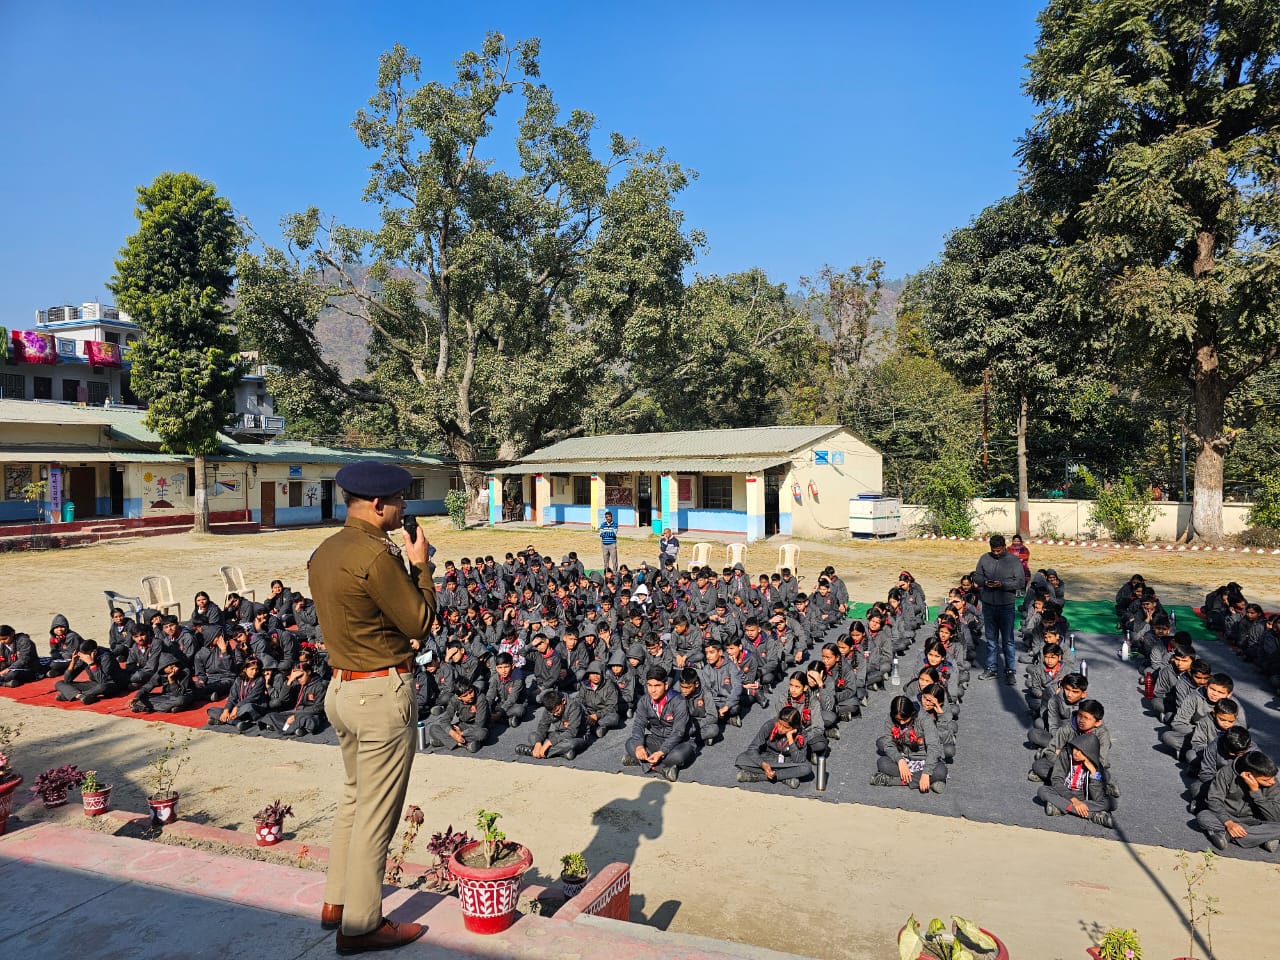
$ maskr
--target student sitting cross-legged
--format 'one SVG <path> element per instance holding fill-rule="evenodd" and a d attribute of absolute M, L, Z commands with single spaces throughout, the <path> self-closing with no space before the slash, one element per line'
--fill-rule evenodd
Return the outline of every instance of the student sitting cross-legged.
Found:
<path fill-rule="evenodd" d="M 196 701 L 189 671 L 183 668 L 175 654 L 166 651 L 159 656 L 158 664 L 160 673 L 155 681 L 159 686 L 158 692 L 150 685 L 140 688 L 130 704 L 130 709 L 134 712 L 148 713 L 155 712 L 179 712 L 188 708 Z"/>
<path fill-rule="evenodd" d="M 783 783 L 792 789 L 798 789 L 801 779 L 809 775 L 811 768 L 808 758 L 808 747 L 803 730 L 803 718 L 794 706 L 783 706 L 776 719 L 766 720 L 747 749 L 739 755 L 735 761 L 738 782 L 756 782 L 764 780 Z"/>
<path fill-rule="evenodd" d="M 487 699 L 479 696 L 475 686 L 463 679 L 454 682 L 452 695 L 440 719 L 428 727 L 428 735 L 434 747 L 447 747 L 451 750 L 462 747 L 471 753 L 477 753 L 488 735 L 489 716 Z"/>
<path fill-rule="evenodd" d="M 942 743 L 932 723 L 921 724 L 917 704 L 906 696 L 896 696 L 891 702 L 884 733 L 877 741 L 877 772 L 870 780 L 871 786 L 888 786 L 894 784 L 913 786 L 923 793 L 928 792 L 941 793 L 945 786 L 947 771 Z"/>
<path fill-rule="evenodd" d="M 1114 800 L 1107 795 L 1107 768 L 1103 765 L 1098 737 L 1093 733 L 1078 734 L 1058 753 L 1047 781 L 1038 791 L 1038 798 L 1044 803 L 1047 816 L 1058 816 L 1069 813 L 1108 828 L 1114 828 L 1114 819 L 1111 812 L 1114 808 Z"/>
<path fill-rule="evenodd" d="M 95 640 L 87 639 L 81 642 L 62 678 L 55 685 L 56 699 L 60 701 L 79 701 L 88 706 L 106 696 L 110 696 L 123 686 L 119 665 L 109 650 L 99 648 Z"/>
<path fill-rule="evenodd" d="M 1104 707 L 1099 701 L 1087 698 L 1079 701 L 1075 711 L 1068 722 L 1059 727 L 1048 745 L 1038 751 L 1034 759 L 1027 779 L 1035 782 L 1046 783 L 1050 780 L 1055 762 L 1061 753 L 1070 749 L 1069 744 L 1082 734 L 1092 734 L 1098 739 L 1100 764 L 1107 772 L 1108 793 L 1113 799 L 1119 795 L 1110 771 L 1109 759 L 1112 742 L 1109 731 L 1104 724 Z"/>
<path fill-rule="evenodd" d="M 637 702 L 630 736 L 625 745 L 622 762 L 624 766 L 646 766 L 649 770 L 660 772 L 668 781 L 676 782 L 680 768 L 690 765 L 696 754 L 696 746 L 690 738 L 689 726 L 690 722 L 687 704 L 679 693 L 670 689 L 666 671 L 660 666 L 650 667 L 646 676 L 646 692 Z"/>
<path fill-rule="evenodd" d="M 586 731 L 587 725 L 581 702 L 575 697 L 567 697 L 562 690 L 548 690 L 541 696 L 542 710 L 539 715 L 536 728 L 528 744 L 519 744 L 514 748 L 517 754 L 538 759 L 557 757 L 572 760 L 587 747 Z"/>
<path fill-rule="evenodd" d="M 1087 677 L 1078 673 L 1072 673 L 1063 678 L 1058 691 L 1044 701 L 1036 718 L 1036 722 L 1028 734 L 1028 739 L 1037 747 L 1047 747 L 1058 729 L 1070 720 L 1078 704 L 1084 697 L 1088 689 Z"/>
<path fill-rule="evenodd" d="M 260 660 L 251 657 L 242 666 L 239 675 L 229 690 L 224 704 L 208 708 L 209 725 L 234 724 L 239 732 L 243 733 L 255 724 L 258 718 L 266 712 L 269 704 Z"/>
<path fill-rule="evenodd" d="M 6 624 L 0 626 L 0 685 L 8 687 L 17 687 L 38 678 L 41 672 L 38 654 L 34 643 L 26 633 L 16 633 L 12 627 Z"/>
<path fill-rule="evenodd" d="M 1280 846 L 1280 789 L 1276 786 L 1277 768 L 1275 761 L 1261 751 L 1251 750 L 1220 769 L 1209 786 L 1197 818 L 1197 823 L 1217 850 L 1225 849 L 1230 841 L 1244 848 L 1261 847 L 1268 852 L 1275 852 Z"/>

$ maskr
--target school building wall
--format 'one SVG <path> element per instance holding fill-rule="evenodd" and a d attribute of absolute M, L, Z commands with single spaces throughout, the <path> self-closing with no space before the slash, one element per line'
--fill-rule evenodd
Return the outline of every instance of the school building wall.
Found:
<path fill-rule="evenodd" d="M 666 527 L 687 531 L 748 535 L 748 478 L 740 474 L 716 473 L 664 475 L 658 471 L 645 474 L 535 474 L 522 477 L 525 518 L 543 525 L 577 525 L 598 528 L 606 509 L 611 511 L 620 528 L 638 528 L 638 488 L 640 476 L 648 476 L 652 503 L 650 521 L 646 529 L 658 535 Z M 731 477 L 732 509 L 713 509 L 702 506 L 702 479 L 705 475 Z M 606 476 L 622 481 L 612 485 L 630 489 L 632 505 L 608 504 L 606 498 Z M 574 503 L 575 477 L 586 480 L 591 491 L 591 503 Z M 679 500 L 680 479 L 690 479 L 688 500 Z"/>
<path fill-rule="evenodd" d="M 848 501 L 864 493 L 878 493 L 882 491 L 883 480 L 881 455 L 847 431 L 841 432 L 798 453 L 793 459 L 779 491 L 780 520 L 778 533 L 811 539 L 830 539 L 848 537 Z M 797 485 L 800 491 L 798 497 L 794 492 Z"/>
<path fill-rule="evenodd" d="M 1107 533 L 1088 520 L 1094 501 L 1090 500 L 1034 499 L 1029 501 L 1030 514 L 1029 525 L 1030 536 L 1063 539 L 1106 539 Z M 1192 506 L 1191 502 L 1160 501 L 1152 504 L 1155 514 L 1146 539 L 1152 541 L 1174 541 L 1184 536 L 1190 524 Z M 977 532 L 1001 532 L 1008 536 L 1016 530 L 1016 498 L 981 498 L 971 501 L 975 518 L 974 527 Z M 1224 503 L 1223 508 L 1224 532 L 1228 535 L 1239 534 L 1247 528 L 1252 503 Z M 902 505 L 903 532 L 908 533 L 925 523 L 927 509 L 918 505 Z"/>

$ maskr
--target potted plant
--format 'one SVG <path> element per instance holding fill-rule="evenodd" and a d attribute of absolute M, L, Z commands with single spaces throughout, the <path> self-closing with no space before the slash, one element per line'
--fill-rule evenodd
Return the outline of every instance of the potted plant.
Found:
<path fill-rule="evenodd" d="M 436 858 L 435 864 L 428 868 L 423 878 L 427 887 L 436 892 L 445 893 L 455 891 L 457 883 L 452 871 L 453 856 L 463 847 L 472 842 L 471 836 L 465 831 L 453 831 L 451 823 L 444 831 L 433 834 L 425 849 Z"/>
<path fill-rule="evenodd" d="M 167 743 L 158 751 L 149 764 L 149 775 L 150 791 L 147 801 L 150 808 L 152 825 L 160 827 L 177 819 L 177 805 L 180 795 L 174 789 L 177 776 L 188 760 L 189 737 L 179 743 L 176 731 L 171 731 Z"/>
<path fill-rule="evenodd" d="M 85 815 L 91 817 L 102 815 L 108 811 L 112 784 L 100 784 L 95 771 L 85 771 L 80 786 L 83 806 Z"/>
<path fill-rule="evenodd" d="M 1087 948 L 1087 954 L 1095 960 L 1142 960 L 1142 950 L 1135 929 L 1108 928 L 1098 946 Z"/>
<path fill-rule="evenodd" d="M 589 880 L 590 874 L 589 866 L 580 852 L 570 852 L 561 857 L 562 872 L 560 882 L 564 897 L 567 901 L 578 895 Z"/>
<path fill-rule="evenodd" d="M 913 914 L 899 932 L 898 943 L 900 960 L 1004 960 L 1009 960 L 1009 955 L 1005 947 L 994 935 L 966 919 L 953 915 L 950 932 L 941 919 L 933 918 L 923 933 Z"/>
<path fill-rule="evenodd" d="M 33 794 L 38 795 L 46 808 L 53 808 L 66 804 L 68 791 L 72 788 L 80 786 L 84 776 L 75 765 L 68 764 L 48 769 L 36 777 L 31 789 Z"/>
<path fill-rule="evenodd" d="M 514 922 L 519 889 L 523 875 L 532 865 L 533 859 L 530 851 L 522 845 L 507 841 L 506 834 L 496 828 L 500 813 L 478 810 L 476 823 L 482 838 L 462 846 L 453 856 L 450 866 L 452 874 L 457 881 L 465 928 L 475 933 L 488 934 L 502 932 Z"/>
<path fill-rule="evenodd" d="M 255 823 L 255 838 L 258 846 L 271 846 L 279 843 L 281 839 L 281 832 L 284 819 L 293 815 L 292 807 L 282 803 L 278 798 L 256 813 L 253 818 Z"/>
<path fill-rule="evenodd" d="M 0 725 L 0 837 L 6 832 L 8 819 L 12 809 L 12 795 L 24 779 L 12 769 L 9 753 L 11 744 L 20 735 L 22 724 L 13 725 Z"/>

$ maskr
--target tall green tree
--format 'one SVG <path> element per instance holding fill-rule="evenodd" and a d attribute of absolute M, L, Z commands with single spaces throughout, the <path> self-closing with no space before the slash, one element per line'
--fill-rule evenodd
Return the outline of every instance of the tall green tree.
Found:
<path fill-rule="evenodd" d="M 1057 216 L 1061 235 L 1070 245 L 1062 272 L 1081 302 L 1102 301 L 1119 320 L 1130 346 L 1124 355 L 1188 384 L 1194 395 L 1196 455 L 1192 519 L 1195 535 L 1211 543 L 1221 541 L 1224 459 L 1237 435 L 1227 422 L 1228 400 L 1280 354 L 1280 252 L 1276 247 L 1280 213 L 1280 6 L 1270 0 L 1207 3 L 1188 0 L 1052 0 L 1039 16 L 1040 32 L 1026 88 L 1042 108 L 1020 147 L 1034 192 Z"/>
<path fill-rule="evenodd" d="M 313 209 L 285 219 L 288 251 L 268 250 L 262 260 L 267 272 L 244 271 L 270 282 L 247 293 L 238 318 L 270 363 L 314 377 L 354 398 L 393 406 L 403 430 L 441 437 L 458 461 L 473 502 L 484 486 L 480 452 L 493 445 L 504 459 L 616 418 L 645 388 L 651 371 L 674 365 L 672 334 L 683 291 L 682 275 L 702 238 L 687 230 L 673 202 L 691 175 L 663 155 L 614 133 L 597 156 L 595 118 L 576 109 L 563 116 L 548 87 L 540 83 L 538 40 L 511 42 L 491 32 L 480 49 L 458 59 L 453 82 L 420 81 L 421 63 L 399 44 L 381 57 L 375 95 L 353 121 L 357 136 L 375 155 L 363 197 L 377 208 L 380 227 L 367 231 L 335 224 Z M 350 385 L 322 356 L 315 338 L 316 301 L 302 293 L 318 287 L 319 300 L 363 319 L 371 328 L 369 377 L 363 385 Z M 514 144 L 498 145 L 496 129 L 513 130 Z M 508 170 L 494 160 L 500 151 L 516 158 Z M 520 111 L 502 128 L 497 119 L 507 111 Z"/>
<path fill-rule="evenodd" d="M 1028 535 L 1029 503 L 1027 439 L 1030 414 L 1070 368 L 1081 364 L 1088 338 L 1081 326 L 1064 314 L 1051 271 L 1054 234 L 1027 195 L 1018 193 L 984 209 L 970 225 L 949 235 L 940 261 L 923 276 L 924 326 L 934 341 L 937 356 L 966 384 L 976 387 L 988 374 L 997 391 L 1013 401 L 1017 450 L 1018 533 Z"/>
<path fill-rule="evenodd" d="M 127 240 L 116 261 L 116 273 L 109 285 L 118 303 L 139 325 L 143 334 L 131 353 L 131 388 L 147 406 L 145 424 L 160 436 L 163 451 L 191 455 L 195 458 L 195 529 L 207 533 L 209 526 L 205 458 L 219 447 L 218 434 L 234 414 L 234 391 L 241 374 L 235 335 L 230 326 L 227 302 L 233 286 L 233 266 L 243 238 L 229 202 L 217 194 L 214 185 L 189 173 L 163 173 L 149 185 L 139 188 L 135 212 L 140 226 Z"/>

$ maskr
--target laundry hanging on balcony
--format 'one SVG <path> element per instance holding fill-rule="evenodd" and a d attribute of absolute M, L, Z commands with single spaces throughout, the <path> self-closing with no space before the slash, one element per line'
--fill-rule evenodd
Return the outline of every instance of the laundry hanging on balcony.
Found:
<path fill-rule="evenodd" d="M 24 331 L 14 330 L 11 336 L 14 358 L 24 363 L 54 365 L 57 361 L 55 343 L 52 335 L 34 331 Z"/>
<path fill-rule="evenodd" d="M 118 368 L 122 368 L 122 360 L 120 348 L 118 344 L 96 341 L 86 341 L 86 355 L 89 363 L 94 366 Z"/>

